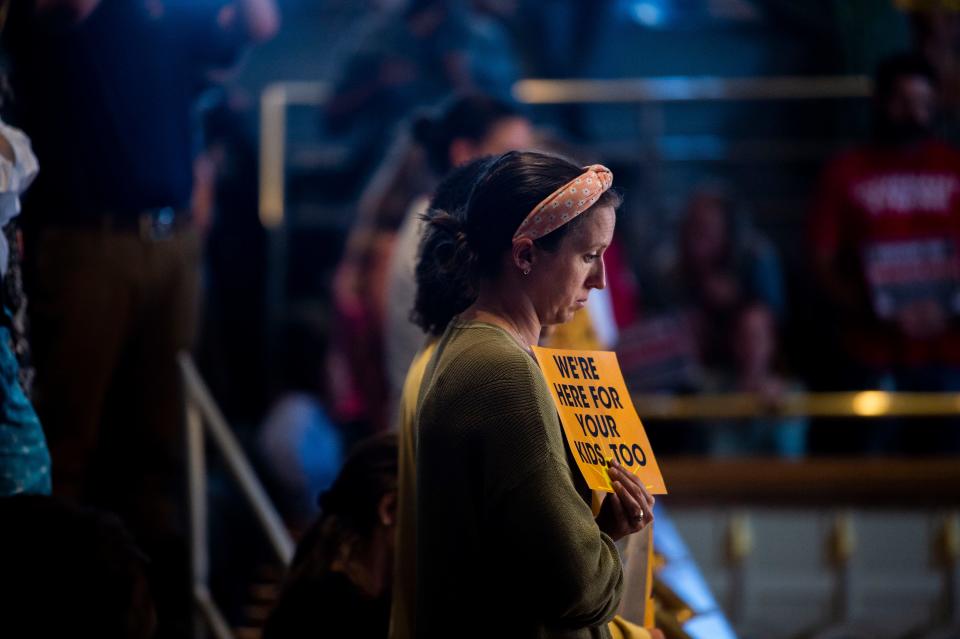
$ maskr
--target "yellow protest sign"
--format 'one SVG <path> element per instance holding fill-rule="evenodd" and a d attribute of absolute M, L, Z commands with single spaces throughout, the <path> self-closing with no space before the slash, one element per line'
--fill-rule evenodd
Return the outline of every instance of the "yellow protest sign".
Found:
<path fill-rule="evenodd" d="M 652 494 L 667 494 L 666 487 L 641 422 L 635 410 L 614 353 L 602 351 L 552 349 L 534 346 L 533 350 L 547 381 L 572 453 L 589 486 L 593 489 L 613 492 L 607 469 L 607 460 L 616 459 L 628 471 L 637 474 Z"/>

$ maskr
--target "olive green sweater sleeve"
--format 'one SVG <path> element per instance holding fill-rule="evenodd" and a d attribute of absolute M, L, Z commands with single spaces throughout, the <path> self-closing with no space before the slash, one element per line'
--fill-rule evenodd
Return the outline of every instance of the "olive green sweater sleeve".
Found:
<path fill-rule="evenodd" d="M 559 420 L 541 373 L 531 358 L 518 351 L 502 365 L 504 391 L 496 398 L 500 409 L 491 418 L 499 423 L 489 429 L 498 435 L 486 444 L 492 454 L 485 456 L 491 463 L 491 477 L 487 484 L 491 532 L 523 562 L 534 567 L 540 589 L 532 593 L 546 625 L 561 628 L 580 628 L 604 624 L 614 616 L 622 593 L 622 569 L 619 554 L 612 540 L 598 529 L 589 506 L 576 490 L 570 472 L 580 472 L 568 466 Z M 503 473 L 501 460 L 510 460 L 511 472 Z"/>

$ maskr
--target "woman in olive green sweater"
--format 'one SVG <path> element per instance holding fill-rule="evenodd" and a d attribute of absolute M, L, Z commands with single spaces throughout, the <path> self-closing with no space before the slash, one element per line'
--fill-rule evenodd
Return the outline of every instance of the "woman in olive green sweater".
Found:
<path fill-rule="evenodd" d="M 461 269 L 479 293 L 476 301 L 447 328 L 427 366 L 417 406 L 417 635 L 421 637 L 606 637 L 622 591 L 621 562 L 613 541 L 648 525 L 654 500 L 633 476 L 612 465 L 615 492 L 605 501 L 597 520 L 592 517 L 587 486 L 571 461 L 546 383 L 529 350 L 544 325 L 566 322 L 584 304 L 591 289 L 605 286 L 602 255 L 612 238 L 618 197 L 609 189 L 613 176 L 601 165 L 581 168 L 560 158 L 529 152 L 513 152 L 491 159 L 475 184 L 464 216 L 433 215 L 430 224 L 451 234 L 456 245 L 446 269 Z"/>

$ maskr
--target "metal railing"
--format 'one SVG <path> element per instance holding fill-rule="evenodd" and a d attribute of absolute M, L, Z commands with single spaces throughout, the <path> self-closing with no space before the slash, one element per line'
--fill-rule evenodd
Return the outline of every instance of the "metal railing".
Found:
<path fill-rule="evenodd" d="M 276 228 L 283 223 L 285 215 L 285 187 L 287 124 L 287 109 L 291 106 L 319 106 L 323 105 L 329 92 L 328 85 L 318 82 L 278 82 L 270 85 L 265 88 L 261 97 L 260 130 L 260 174 L 259 211 L 261 223 L 268 229 Z"/>
<path fill-rule="evenodd" d="M 875 390 L 817 393 L 789 393 L 775 399 L 747 393 L 718 393 L 689 395 L 649 394 L 634 394 L 632 398 L 638 413 L 645 419 L 719 419 L 765 417 L 852 417 L 858 418 L 956 416 L 960 415 L 960 393 L 891 392 Z"/>
<path fill-rule="evenodd" d="M 872 87 L 870 78 L 862 75 L 846 76 L 778 76 L 731 78 L 711 77 L 685 77 L 630 78 L 603 80 L 558 80 L 528 79 L 519 81 L 513 88 L 513 96 L 521 102 L 529 104 L 620 103 L 638 103 L 774 100 L 838 99 L 869 97 Z"/>
<path fill-rule="evenodd" d="M 294 543 L 280 516 L 257 477 L 252 465 L 216 404 L 189 354 L 182 353 L 177 356 L 185 391 L 187 468 L 192 592 L 198 614 L 195 624 L 196 636 L 202 636 L 203 628 L 207 628 L 218 639 L 233 639 L 234 635 L 212 597 L 209 587 L 209 553 L 207 479 L 205 442 L 207 434 L 215 448 L 223 457 L 227 470 L 239 488 L 278 559 L 285 565 L 290 563 L 294 550 Z"/>
<path fill-rule="evenodd" d="M 784 76 L 729 78 L 715 77 L 685 77 L 633 78 L 610 80 L 562 80 L 528 79 L 519 81 L 512 89 L 519 102 L 530 104 L 602 104 L 606 103 L 659 104 L 681 102 L 705 102 L 767 100 L 843 99 L 869 97 L 871 89 L 870 79 L 864 75 L 847 76 Z M 260 220 L 266 228 L 271 229 L 282 225 L 285 217 L 285 181 L 287 125 L 286 112 L 290 106 L 323 106 L 329 94 L 329 86 L 323 83 L 286 81 L 270 84 L 261 95 L 260 168 Z"/>

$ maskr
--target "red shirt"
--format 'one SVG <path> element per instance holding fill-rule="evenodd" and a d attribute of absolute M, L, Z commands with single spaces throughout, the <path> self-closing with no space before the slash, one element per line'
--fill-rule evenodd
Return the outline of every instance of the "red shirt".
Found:
<path fill-rule="evenodd" d="M 827 166 L 813 214 L 811 227 L 814 250 L 820 259 L 829 259 L 842 277 L 859 292 L 858 309 L 844 318 L 846 340 L 853 356 L 866 365 L 880 366 L 943 363 L 960 364 L 960 331 L 957 320 L 960 308 L 960 153 L 944 143 L 930 140 L 908 149 L 866 146 L 841 154 Z M 910 339 L 898 329 L 894 321 L 898 310 L 908 303 L 935 299 L 951 320 L 946 333 L 924 340 Z"/>

